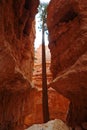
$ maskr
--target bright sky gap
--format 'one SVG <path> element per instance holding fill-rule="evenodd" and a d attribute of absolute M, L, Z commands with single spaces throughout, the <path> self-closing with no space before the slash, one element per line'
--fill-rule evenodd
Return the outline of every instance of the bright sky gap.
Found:
<path fill-rule="evenodd" d="M 39 22 L 38 13 L 35 18 L 36 24 L 36 38 L 34 44 L 36 50 L 40 45 L 41 43 L 42 45 L 42 33 L 38 28 L 39 24 L 38 20 Z M 48 45 L 48 37 L 46 33 L 45 36 L 45 44 Z M 51 1 L 49 0 L 40 0 L 41 3 L 46 2 L 44 3 L 49 3 Z"/>

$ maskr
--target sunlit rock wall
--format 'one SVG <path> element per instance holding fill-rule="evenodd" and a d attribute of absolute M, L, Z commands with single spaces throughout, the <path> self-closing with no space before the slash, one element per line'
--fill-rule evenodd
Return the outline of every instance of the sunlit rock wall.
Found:
<path fill-rule="evenodd" d="M 37 86 L 38 90 L 39 88 L 42 89 L 42 45 L 41 45 L 36 49 L 35 53 L 34 64 L 33 76 L 32 81 L 36 88 Z M 45 46 L 46 56 L 46 68 L 47 80 L 47 84 L 48 84 L 52 81 L 52 77 L 50 69 L 50 61 L 51 57 L 50 56 L 50 52 L 48 46 Z"/>
<path fill-rule="evenodd" d="M 42 56 L 41 58 L 42 50 L 42 45 L 40 45 L 37 49 L 35 53 L 34 68 L 33 72 L 33 76 L 32 80 L 34 88 L 31 89 L 30 98 L 30 104 L 31 108 L 30 109 L 31 111 L 27 117 L 26 115 L 25 122 L 25 126 L 26 128 L 33 124 L 39 123 L 43 123 L 43 113 L 42 108 L 43 110 L 42 105 L 42 66 L 41 68 L 42 64 Z M 48 98 L 49 110 L 50 120 L 53 119 L 60 119 L 64 121 L 66 121 L 67 112 L 69 105 L 69 100 L 68 100 L 62 96 L 62 95 L 58 93 L 53 89 L 48 88 Z M 51 84 L 50 83 L 52 80 L 52 76 L 50 70 L 50 52 L 47 46 L 45 46 L 46 56 L 46 64 L 47 80 L 47 84 Z"/>
<path fill-rule="evenodd" d="M 63 96 L 55 91 L 54 89 L 50 89 L 49 87 L 48 92 L 48 102 L 49 106 L 50 120 L 53 119 L 60 119 L 65 122 L 66 120 L 67 112 L 69 105 L 69 100 L 68 100 Z M 27 117 L 26 115 L 25 122 L 25 128 L 26 128 L 34 124 L 39 123 L 43 123 L 43 118 L 42 103 L 42 90 L 39 88 L 41 87 L 40 85 L 38 89 L 38 87 L 36 88 L 32 88 L 32 90 L 30 94 L 30 106 L 29 106 L 31 111 L 30 112 L 28 115 Z"/>
<path fill-rule="evenodd" d="M 69 107 L 67 118 L 68 124 L 74 127 L 78 125 L 82 125 L 85 122 L 87 122 L 87 1 L 85 0 L 51 0 L 51 1 L 48 8 L 48 16 L 47 21 L 49 33 L 49 46 L 51 53 L 51 70 L 53 75 L 54 81 L 50 85 L 50 87 L 52 87 L 58 91 L 60 93 L 66 97 L 70 99 L 71 103 L 70 104 L 70 109 Z"/>
<path fill-rule="evenodd" d="M 24 121 L 25 116 L 28 114 L 29 110 L 29 95 L 31 86 L 30 83 L 32 75 L 33 63 L 34 58 L 33 53 L 34 53 L 33 46 L 35 35 L 34 18 L 37 11 L 37 7 L 39 3 L 38 0 L 29 0 L 31 1 L 25 0 L 1 0 L 0 3 L 0 130 L 21 130 L 23 129 Z"/>

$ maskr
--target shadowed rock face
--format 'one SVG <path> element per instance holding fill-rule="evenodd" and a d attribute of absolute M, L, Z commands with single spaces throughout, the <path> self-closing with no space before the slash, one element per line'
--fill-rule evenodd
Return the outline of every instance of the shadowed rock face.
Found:
<path fill-rule="evenodd" d="M 71 102 L 70 107 L 67 118 L 68 124 L 71 126 L 81 125 L 83 122 L 87 122 L 87 1 L 85 0 L 51 0 L 51 1 L 48 8 L 48 16 L 47 21 L 49 33 L 49 42 L 50 40 L 49 46 L 51 53 L 51 70 L 53 75 L 54 81 L 49 85 L 52 87 L 60 93 L 66 97 L 69 98 Z"/>
<path fill-rule="evenodd" d="M 29 97 L 30 89 L 31 87 L 30 82 L 32 78 L 33 57 L 33 51 L 34 53 L 33 46 L 35 36 L 34 19 L 35 15 L 37 11 L 37 7 L 40 1 L 36 0 L 29 0 L 31 1 L 25 0 L 15 0 L 17 1 L 11 0 L 1 0 L 0 3 L 0 130 L 21 130 L 23 129 L 24 121 L 25 116 L 29 113 Z"/>

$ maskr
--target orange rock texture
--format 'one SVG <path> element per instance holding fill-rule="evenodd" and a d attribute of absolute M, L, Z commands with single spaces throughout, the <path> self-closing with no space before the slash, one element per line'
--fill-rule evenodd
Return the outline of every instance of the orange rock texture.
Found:
<path fill-rule="evenodd" d="M 51 69 L 53 76 L 54 80 L 53 81 L 50 85 L 50 87 L 54 87 L 53 88 L 71 101 L 70 106 L 67 117 L 67 121 L 69 126 L 76 127 L 77 125 L 81 125 L 85 122 L 87 122 L 87 0 L 51 0 L 51 1 L 48 8 L 48 16 L 47 21 L 49 33 L 49 46 L 51 53 Z"/>
<path fill-rule="evenodd" d="M 39 123 L 43 123 L 43 119 L 42 106 L 42 55 L 41 57 L 42 51 L 42 46 L 41 44 L 37 50 L 36 49 L 35 56 L 35 60 L 33 76 L 33 81 L 32 79 L 34 87 L 34 88 L 31 89 L 30 97 L 30 101 L 31 107 L 30 109 L 31 111 L 27 117 L 26 115 L 25 122 L 25 127 L 27 127 L 33 124 Z M 48 102 L 49 106 L 50 120 L 53 119 L 57 119 L 55 118 L 62 119 L 60 120 L 66 121 L 67 112 L 69 105 L 69 100 L 65 98 L 61 94 L 57 93 L 54 89 L 50 88 L 48 88 Z M 52 75 L 50 71 L 50 57 L 51 59 L 49 48 L 48 50 L 48 46 L 45 46 L 46 54 L 46 61 L 47 83 L 49 84 L 52 80 Z"/>
<path fill-rule="evenodd" d="M 40 45 L 39 48 L 37 48 L 35 52 L 35 55 L 34 62 L 35 60 L 34 64 L 33 77 L 33 82 L 35 86 L 35 87 L 43 89 L 42 88 L 42 45 Z M 46 65 L 47 79 L 47 83 L 49 84 L 52 80 L 52 75 L 50 69 L 50 58 L 51 60 L 50 49 L 49 51 L 48 46 L 45 46 L 46 54 Z"/>
<path fill-rule="evenodd" d="M 48 95 L 49 99 L 48 100 L 49 106 L 50 120 L 53 119 L 57 118 L 58 119 L 62 119 L 60 120 L 66 121 L 67 112 L 69 105 L 69 101 L 68 99 L 63 97 L 62 95 L 58 93 L 53 89 L 48 89 Z M 25 121 L 25 128 L 26 128 L 32 125 L 33 124 L 43 123 L 43 119 L 42 106 L 42 90 L 39 90 L 35 88 L 33 88 L 30 94 L 31 95 L 30 98 L 31 99 L 30 102 L 31 106 L 30 109 L 31 107 L 30 111 L 31 110 L 28 116 L 26 116 Z"/>
<path fill-rule="evenodd" d="M 30 82 L 32 78 L 32 72 L 34 56 L 34 51 L 33 46 L 35 35 L 34 18 L 37 11 L 37 7 L 40 1 L 36 0 L 19 0 L 13 1 L 15 0 L 11 0 L 5 1 L 7 0 L 1 0 L 0 3 L 0 130 L 23 130 L 24 120 L 25 116 L 29 113 L 29 97 L 30 89 L 31 87 Z"/>

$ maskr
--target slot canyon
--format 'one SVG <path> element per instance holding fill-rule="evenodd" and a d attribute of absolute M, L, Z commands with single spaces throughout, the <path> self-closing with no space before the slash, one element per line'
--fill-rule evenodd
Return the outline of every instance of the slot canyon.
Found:
<path fill-rule="evenodd" d="M 34 124 L 39 124 L 43 123 L 42 110 L 42 83 L 41 52 L 41 45 L 35 53 L 34 47 L 34 43 L 36 35 L 35 24 L 35 15 L 37 14 L 40 1 L 38 0 L 0 0 L 0 130 L 24 130 Z M 59 119 L 66 123 L 68 127 L 72 128 L 74 130 L 78 128 L 78 130 L 87 130 L 87 0 L 51 0 L 47 8 L 47 25 L 49 33 L 49 43 L 47 48 L 46 46 L 46 59 L 47 57 L 46 64 L 47 71 L 48 93 L 48 100 L 50 120 Z"/>

